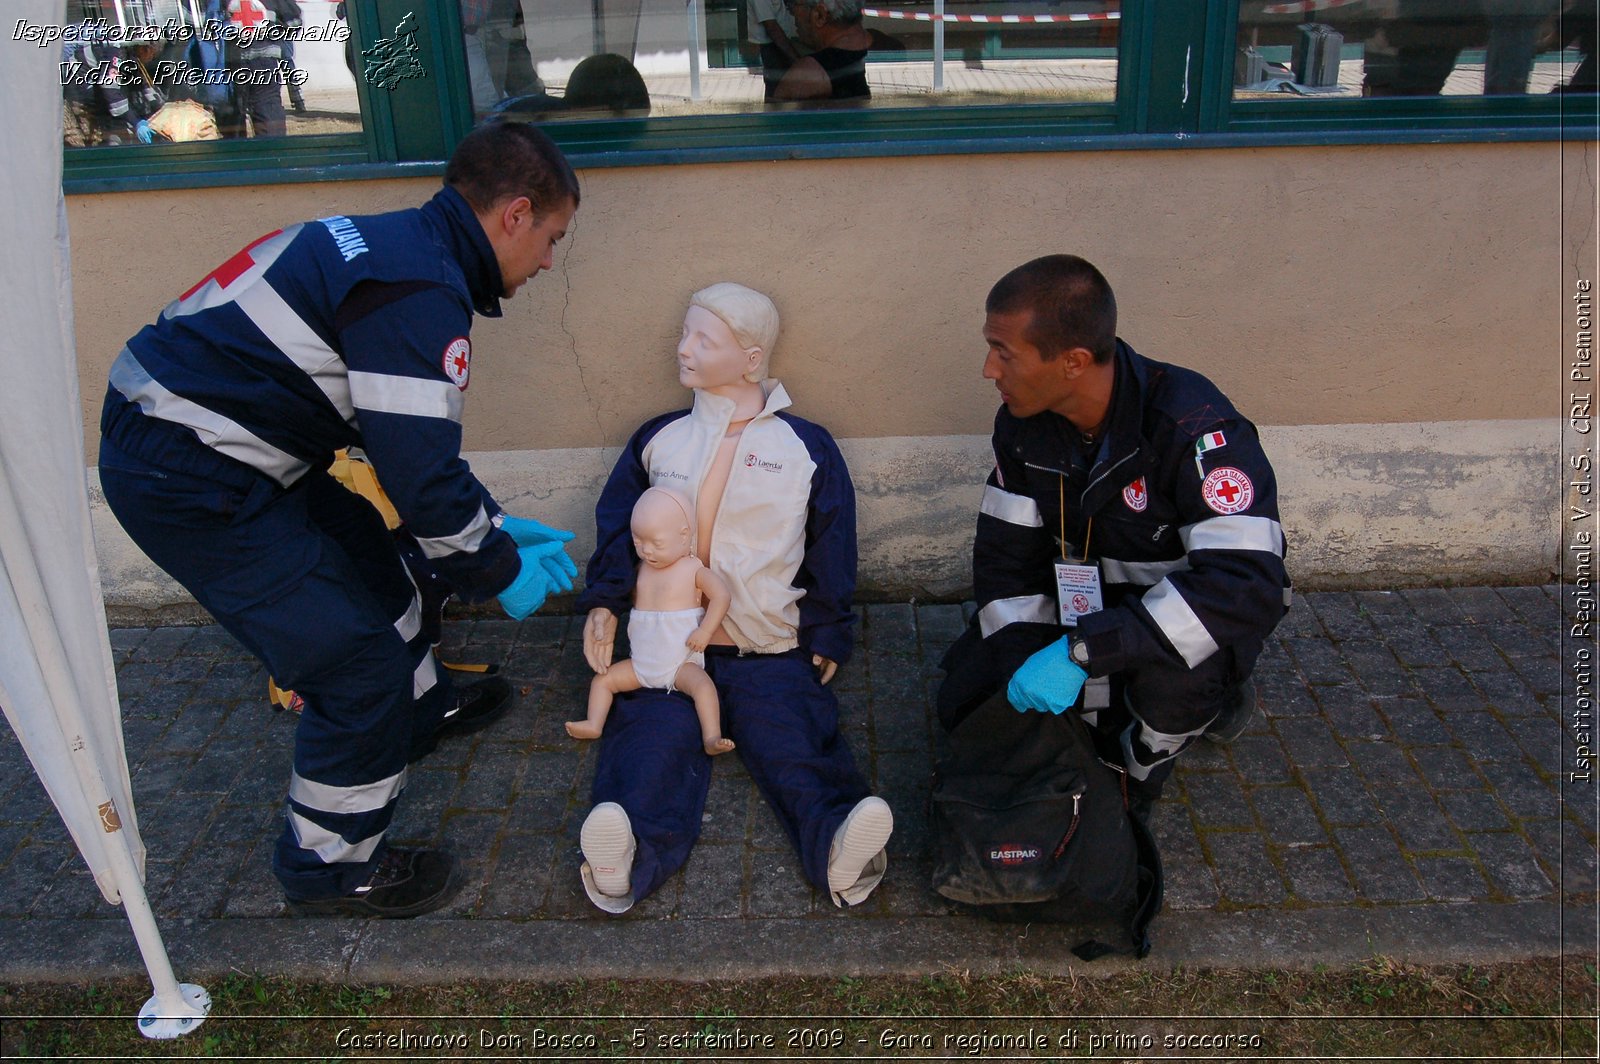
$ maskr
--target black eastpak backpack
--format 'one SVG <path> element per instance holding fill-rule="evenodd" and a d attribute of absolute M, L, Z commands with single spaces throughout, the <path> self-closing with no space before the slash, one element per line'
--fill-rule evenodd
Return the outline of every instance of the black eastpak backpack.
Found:
<path fill-rule="evenodd" d="M 1099 760 L 1087 729 L 1077 714 L 1018 713 L 999 695 L 976 709 L 950 733 L 950 754 L 937 765 L 930 804 L 936 851 L 933 887 L 942 896 L 986 917 L 1006 922 L 1113 923 L 1126 930 L 1133 954 L 1142 958 L 1150 951 L 1149 925 L 1162 906 L 1161 861 L 1148 827 L 1128 814 L 1122 772 Z M 1072 951 L 1086 962 L 1118 948 L 1092 938 Z"/>

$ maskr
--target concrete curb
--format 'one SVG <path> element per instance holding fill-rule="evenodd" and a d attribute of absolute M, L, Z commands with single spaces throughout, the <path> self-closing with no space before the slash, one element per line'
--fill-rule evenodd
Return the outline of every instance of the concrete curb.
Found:
<path fill-rule="evenodd" d="M 163 929 L 174 966 L 190 981 L 241 973 L 323 982 L 441 985 L 468 980 L 552 981 L 622 977 L 689 981 L 887 975 L 916 976 L 948 971 L 979 974 L 1108 975 L 1131 969 L 1263 968 L 1300 970 L 1353 967 L 1378 956 L 1409 964 L 1484 964 L 1553 957 L 1594 947 L 1595 908 L 1539 902 L 1298 911 L 1182 912 L 1157 918 L 1154 950 L 1143 963 L 1117 953 L 1086 964 L 1070 952 L 1087 934 L 1081 926 L 1001 925 L 967 917 L 728 920 L 585 920 L 535 921 L 425 919 L 396 921 L 210 919 L 178 922 Z M 128 928 L 117 920 L 9 920 L 0 925 L 0 982 L 74 982 L 86 977 L 140 976 L 144 970 Z"/>

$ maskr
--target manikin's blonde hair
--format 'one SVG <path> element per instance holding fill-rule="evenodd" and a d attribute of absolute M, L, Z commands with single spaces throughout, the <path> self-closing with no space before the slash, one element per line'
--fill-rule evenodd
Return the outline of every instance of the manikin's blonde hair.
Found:
<path fill-rule="evenodd" d="M 769 361 L 779 333 L 779 315 L 776 307 L 769 297 L 745 286 L 729 282 L 720 282 L 694 292 L 689 305 L 701 307 L 716 316 L 729 328 L 735 339 L 744 348 L 760 348 L 762 358 L 757 368 L 744 376 L 753 383 L 767 379 Z"/>

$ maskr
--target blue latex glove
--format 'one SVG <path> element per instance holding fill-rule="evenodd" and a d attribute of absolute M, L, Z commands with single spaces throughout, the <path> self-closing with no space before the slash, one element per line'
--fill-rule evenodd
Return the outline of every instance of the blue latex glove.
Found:
<path fill-rule="evenodd" d="M 137 123 L 135 128 L 135 132 L 141 143 L 148 144 L 152 143 L 154 138 L 154 131 L 147 120 L 140 119 Z"/>
<path fill-rule="evenodd" d="M 575 537 L 575 532 L 552 528 L 535 520 L 517 517 L 507 513 L 502 515 L 501 529 L 510 535 L 519 547 L 531 547 L 550 542 L 567 543 Z M 573 575 L 577 572 L 574 566 Z"/>
<path fill-rule="evenodd" d="M 1073 705 L 1088 677 L 1087 672 L 1070 659 L 1068 638 L 1063 637 L 1031 656 L 1014 674 L 1007 688 L 1008 699 L 1019 712 L 1036 711 L 1060 714 Z"/>
<path fill-rule="evenodd" d="M 539 563 L 545 570 L 555 590 L 561 592 L 571 591 L 573 584 L 573 580 L 577 573 L 577 568 L 568 555 L 563 551 L 540 558 Z"/>
<path fill-rule="evenodd" d="M 558 541 L 536 546 L 519 548 L 518 554 L 522 564 L 518 576 L 498 597 L 503 609 L 514 620 L 523 620 L 538 609 L 552 591 L 560 590 L 559 583 L 552 579 L 550 573 L 542 563 L 544 559 L 563 552 L 563 544 Z"/>

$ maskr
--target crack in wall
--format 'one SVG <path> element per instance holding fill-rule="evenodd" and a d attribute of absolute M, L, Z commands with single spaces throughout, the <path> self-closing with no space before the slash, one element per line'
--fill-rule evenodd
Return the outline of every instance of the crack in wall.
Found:
<path fill-rule="evenodd" d="M 586 407 L 591 411 L 597 432 L 597 437 L 603 440 L 604 434 L 600 406 L 587 378 L 584 364 L 579 354 L 576 335 L 569 326 L 568 319 L 571 305 L 572 287 L 570 263 L 576 249 L 578 234 L 577 214 L 574 214 L 561 264 L 563 288 L 563 299 L 558 323 L 561 330 L 567 337 L 572 363 L 578 372 L 580 387 L 586 401 Z"/>

